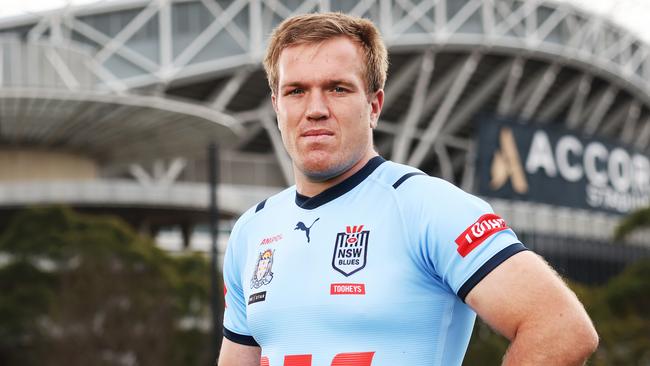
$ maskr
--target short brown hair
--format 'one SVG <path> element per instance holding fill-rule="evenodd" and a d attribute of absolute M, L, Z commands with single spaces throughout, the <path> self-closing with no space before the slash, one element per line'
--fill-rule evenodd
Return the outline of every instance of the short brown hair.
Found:
<path fill-rule="evenodd" d="M 368 92 L 375 92 L 384 87 L 388 66 L 388 58 L 386 48 L 378 30 L 370 20 L 339 13 L 331 12 L 299 15 L 284 20 L 272 33 L 264 60 L 264 66 L 272 93 L 277 93 L 278 85 L 278 62 L 281 52 L 286 48 L 296 45 L 321 42 L 335 37 L 344 36 L 356 42 L 361 46 L 365 59 L 363 69 Z"/>

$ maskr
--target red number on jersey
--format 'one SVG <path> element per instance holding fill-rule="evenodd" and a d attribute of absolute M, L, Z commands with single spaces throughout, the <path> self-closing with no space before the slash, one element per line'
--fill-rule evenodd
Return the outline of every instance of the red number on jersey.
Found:
<path fill-rule="evenodd" d="M 340 353 L 335 356 L 332 361 L 331 366 L 371 366 L 373 357 L 375 352 L 357 352 L 353 353 Z M 312 355 L 287 355 L 284 359 L 284 366 L 311 366 L 312 359 Z M 262 355 L 260 363 L 261 366 L 270 366 L 268 357 Z"/>
<path fill-rule="evenodd" d="M 335 356 L 330 366 L 371 366 L 373 355 L 374 357 L 374 352 L 357 352 L 355 353 L 342 353 Z"/>
<path fill-rule="evenodd" d="M 284 359 L 284 366 L 311 366 L 312 360 L 312 355 L 287 355 Z"/>

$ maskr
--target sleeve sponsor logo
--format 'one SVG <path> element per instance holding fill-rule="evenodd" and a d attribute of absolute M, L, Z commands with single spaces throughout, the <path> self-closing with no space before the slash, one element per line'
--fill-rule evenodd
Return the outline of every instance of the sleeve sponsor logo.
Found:
<path fill-rule="evenodd" d="M 476 222 L 471 225 L 456 238 L 455 242 L 458 246 L 457 250 L 460 255 L 464 257 L 481 244 L 488 238 L 494 234 L 508 228 L 507 224 L 502 218 L 495 214 L 484 214 Z"/>
<path fill-rule="evenodd" d="M 343 283 L 333 283 L 330 287 L 330 295 L 365 295 L 365 284 Z"/>

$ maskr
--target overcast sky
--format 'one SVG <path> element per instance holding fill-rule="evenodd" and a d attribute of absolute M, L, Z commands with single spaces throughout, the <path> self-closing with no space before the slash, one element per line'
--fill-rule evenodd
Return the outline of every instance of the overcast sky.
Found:
<path fill-rule="evenodd" d="M 618 24 L 631 30 L 636 33 L 647 42 L 650 42 L 650 0 L 553 0 L 557 2 L 568 2 L 598 14 L 609 16 Z M 23 14 L 27 12 L 36 12 L 54 9 L 70 5 L 75 5 L 104 2 L 116 1 L 114 0 L 0 0 L 0 17 L 5 17 Z"/>

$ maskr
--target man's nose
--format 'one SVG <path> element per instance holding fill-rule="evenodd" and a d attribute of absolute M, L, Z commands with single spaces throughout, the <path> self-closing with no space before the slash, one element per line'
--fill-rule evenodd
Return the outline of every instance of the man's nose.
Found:
<path fill-rule="evenodd" d="M 306 117 L 311 120 L 320 120 L 325 119 L 329 117 L 329 110 L 327 101 L 325 96 L 323 92 L 319 91 L 314 91 L 309 94 L 309 99 L 306 113 Z"/>

